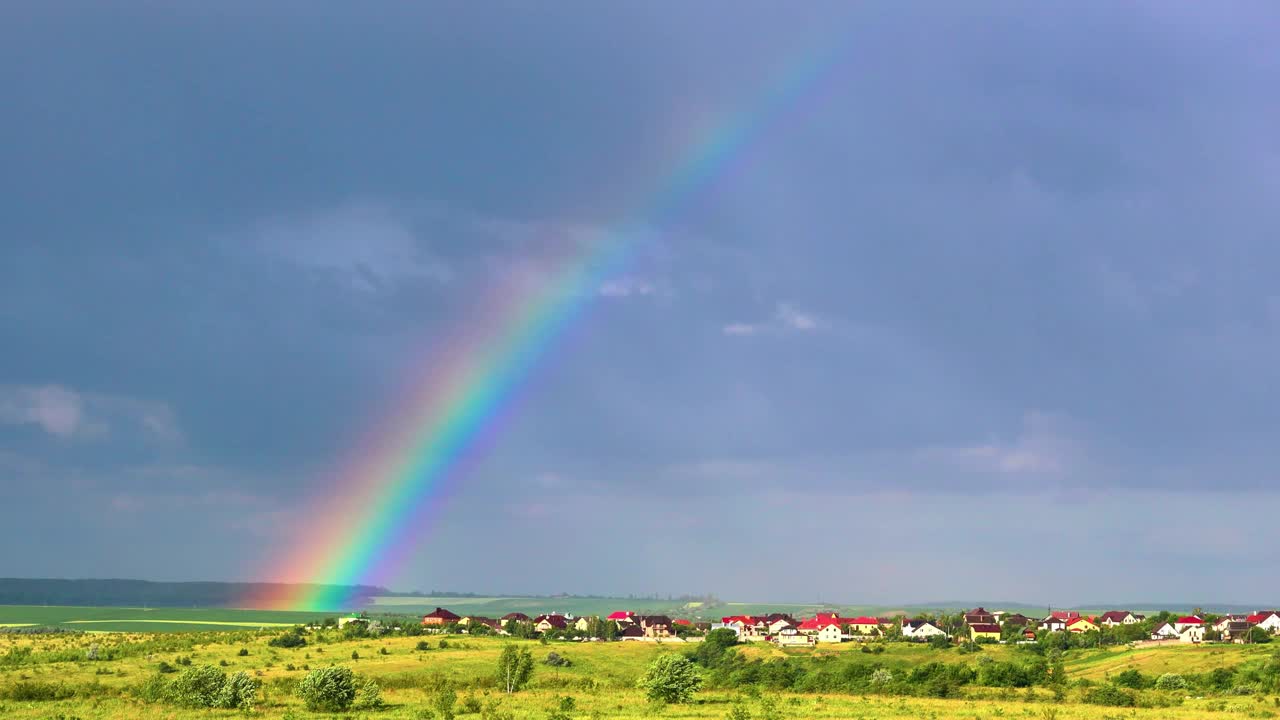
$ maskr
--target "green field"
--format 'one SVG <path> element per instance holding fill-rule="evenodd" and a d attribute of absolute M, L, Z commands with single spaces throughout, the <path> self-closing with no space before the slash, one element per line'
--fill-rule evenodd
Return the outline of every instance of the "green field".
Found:
<path fill-rule="evenodd" d="M 440 648 L 440 636 L 343 640 L 335 631 L 310 634 L 308 646 L 294 649 L 270 648 L 266 642 L 280 631 L 209 632 L 224 622 L 242 617 L 230 611 L 204 611 L 205 615 L 187 615 L 179 624 L 213 622 L 204 632 L 77 634 L 42 636 L 0 634 L 0 717 L 28 720 L 133 718 L 244 717 L 243 712 L 191 710 L 140 700 L 136 688 L 155 675 L 160 662 L 220 666 L 227 672 L 245 670 L 264 683 L 255 716 L 272 720 L 335 717 L 306 711 L 291 690 L 308 670 L 332 664 L 345 665 L 380 684 L 387 708 L 349 712 L 344 717 L 422 720 L 443 685 L 453 687 L 460 696 L 498 702 L 516 718 L 549 718 L 565 696 L 574 698 L 570 718 L 724 718 L 737 703 L 759 718 L 759 699 L 745 689 L 710 688 L 699 693 L 694 704 L 652 708 L 635 686 L 635 680 L 658 654 L 694 649 L 695 643 L 593 643 L 518 641 L 540 661 L 553 651 L 573 661 L 570 667 L 552 668 L 538 661 L 529 689 L 509 696 L 494 688 L 494 668 L 505 639 L 451 635 L 448 648 Z M 1057 706 L 1048 687 L 1015 690 L 969 685 L 954 699 L 856 693 L 760 691 L 779 700 L 783 718 L 915 718 L 981 720 L 1004 717 L 1098 720 L 1133 718 L 1274 717 L 1280 716 L 1280 698 L 1142 691 L 1170 707 L 1120 708 L 1081 704 L 1087 682 L 1100 683 L 1130 667 L 1152 675 L 1168 672 L 1203 673 L 1215 668 L 1256 666 L 1274 655 L 1272 645 L 1070 650 L 1065 659 L 1070 686 Z M 739 647 L 746 660 L 782 661 L 886 667 L 900 677 L 931 662 L 970 665 L 1025 659 L 1026 652 L 1010 646 L 992 646 L 973 654 L 903 643 L 884 643 L 880 654 L 864 653 L 860 642 L 785 651 L 765 643 Z M 56 685 L 75 695 L 59 700 L 13 700 L 13 688 L 30 683 Z M 72 620 L 84 615 L 66 607 L 56 616 L 29 607 L 29 620 Z M 167 627 L 169 611 L 136 611 L 155 615 L 159 627 Z M 103 659 L 86 659 L 92 645 Z M 96 618 L 126 624 L 130 619 Z M 478 713 L 459 717 L 483 720 Z M 430 649 L 415 649 L 425 639 Z"/>
<path fill-rule="evenodd" d="M 144 608 L 34 606 L 0 606 L 0 627 L 9 626 L 51 625 L 86 631 L 109 632 L 169 632 L 225 630 L 244 630 L 290 626 L 312 622 L 328 616 L 333 617 L 334 613 L 287 612 L 256 610 L 213 609 Z"/>

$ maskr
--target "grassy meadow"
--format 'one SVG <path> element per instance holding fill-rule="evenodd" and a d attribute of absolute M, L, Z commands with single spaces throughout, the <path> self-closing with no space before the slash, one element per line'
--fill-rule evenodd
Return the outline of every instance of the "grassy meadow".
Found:
<path fill-rule="evenodd" d="M 172 633 L 136 632 L 40 635 L 0 634 L 0 717 L 36 720 L 130 718 L 243 717 L 243 711 L 193 710 L 141 700 L 137 688 L 155 675 L 162 661 L 174 667 L 214 665 L 228 672 L 247 671 L 264 684 L 253 717 L 296 720 L 336 716 L 308 712 L 292 690 L 309 669 L 341 664 L 380 684 L 386 708 L 345 712 L 340 717 L 425 720 L 441 687 L 455 688 L 461 705 L 467 698 L 495 701 L 515 718 L 724 718 L 737 706 L 760 718 L 760 695 L 776 697 L 782 718 L 964 718 L 1111 719 L 1132 718 L 1280 717 L 1280 699 L 1262 695 L 1200 697 L 1186 692 L 1164 693 L 1161 708 L 1120 708 L 1083 704 L 1079 680 L 1105 683 L 1107 678 L 1131 668 L 1147 673 L 1203 673 L 1218 667 L 1238 667 L 1265 662 L 1273 653 L 1271 646 L 1170 646 L 1146 649 L 1113 648 L 1069 651 L 1065 664 L 1072 685 L 1057 704 L 1049 688 L 1013 689 L 967 686 L 957 699 L 938 699 L 875 694 L 783 693 L 755 688 L 704 688 L 693 704 L 653 707 L 635 687 L 636 680 L 658 654 L 692 650 L 694 643 L 594 643 L 518 641 L 537 661 L 529 688 L 507 696 L 493 683 L 498 655 L 508 640 L 488 637 L 440 636 L 343 639 L 334 631 L 308 635 L 308 646 L 290 649 L 268 646 L 280 630 Z M 932 662 L 973 664 L 1017 659 L 1024 652 L 1009 646 L 990 646 L 974 655 L 904 643 L 887 643 L 880 654 L 863 654 L 860 642 L 785 651 L 763 643 L 739 646 L 746 660 L 822 657 L 814 663 L 875 663 L 903 676 L 913 668 Z M 61 699 L 14 699 L 15 689 L 35 685 L 60 688 Z M 552 667 L 542 662 L 552 651 L 572 661 L 569 667 Z M 572 711 L 560 711 L 564 697 L 572 697 Z M 94 645 L 99 660 L 86 659 Z M 458 716 L 483 720 L 479 713 Z"/>

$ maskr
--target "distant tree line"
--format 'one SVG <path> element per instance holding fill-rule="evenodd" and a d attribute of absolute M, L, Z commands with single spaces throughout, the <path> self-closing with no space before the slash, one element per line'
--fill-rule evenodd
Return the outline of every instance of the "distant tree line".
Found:
<path fill-rule="evenodd" d="M 249 597 L 286 586 L 270 583 L 184 582 L 159 582 L 117 579 L 34 579 L 0 578 L 0 605 L 54 605 L 156 607 L 236 607 Z M 341 594 L 359 599 L 390 594 L 387 589 L 375 586 L 352 586 L 344 589 Z"/>

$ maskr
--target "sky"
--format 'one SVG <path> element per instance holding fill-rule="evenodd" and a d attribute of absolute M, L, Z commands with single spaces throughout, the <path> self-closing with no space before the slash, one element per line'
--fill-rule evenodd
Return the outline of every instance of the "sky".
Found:
<path fill-rule="evenodd" d="M 553 283 L 560 258 L 625 228 L 641 230 L 631 259 L 598 286 L 513 397 L 482 456 L 454 481 L 434 521 L 413 531 L 407 562 L 379 582 L 393 588 L 507 593 L 682 594 L 777 602 L 909 603 L 966 598 L 1060 604 L 1142 600 L 1263 603 L 1280 599 L 1277 434 L 1280 429 L 1280 92 L 1280 12 L 1274 4 L 934 2 L 558 2 L 544 3 L 6 3 L 0 10 L 0 481 L 5 499 L 0 576 L 265 581 L 262 558 L 291 548 L 334 490 L 334 469 L 466 329 L 482 299 L 513 283 Z M 645 211 L 707 136 L 758 112 L 772 82 L 815 54 L 835 58 L 672 214 Z"/>

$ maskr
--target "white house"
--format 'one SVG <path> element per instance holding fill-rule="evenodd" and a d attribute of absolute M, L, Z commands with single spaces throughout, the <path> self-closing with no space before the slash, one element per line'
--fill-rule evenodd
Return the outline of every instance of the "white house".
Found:
<path fill-rule="evenodd" d="M 1248 616 L 1235 614 L 1229 614 L 1221 617 L 1213 626 L 1218 632 L 1225 632 L 1232 622 L 1246 621 Z"/>
<path fill-rule="evenodd" d="M 1199 627 L 1203 628 L 1204 624 L 1203 619 L 1195 615 L 1190 615 L 1178 618 L 1174 624 L 1174 629 L 1180 634 L 1186 629 L 1190 627 Z"/>
<path fill-rule="evenodd" d="M 742 622 L 732 622 L 728 623 L 722 622 L 711 623 L 710 630 L 714 630 L 723 629 L 732 631 L 736 636 L 740 636 L 742 632 Z"/>
<path fill-rule="evenodd" d="M 1151 640 L 1170 640 L 1179 638 L 1179 634 L 1171 623 L 1165 622 L 1154 630 L 1151 636 Z"/>
<path fill-rule="evenodd" d="M 903 619 L 901 626 L 902 637 L 905 639 L 923 641 L 936 636 L 947 637 L 946 633 L 931 623 L 925 620 L 917 620 Z"/>
<path fill-rule="evenodd" d="M 845 640 L 844 636 L 839 625 L 831 623 L 823 626 L 819 631 L 817 635 L 818 642 L 823 643 L 839 643 Z"/>
<path fill-rule="evenodd" d="M 776 644 L 781 647 L 792 646 L 806 646 L 813 645 L 815 641 L 814 636 L 801 634 L 793 627 L 782 628 L 773 638 Z"/>
<path fill-rule="evenodd" d="M 1254 625 L 1263 629 L 1272 634 L 1280 634 L 1280 614 L 1276 611 L 1263 611 L 1258 613 L 1248 616 L 1247 621 Z"/>
<path fill-rule="evenodd" d="M 778 635 L 785 629 L 790 628 L 794 628 L 793 624 L 789 621 L 780 617 L 767 625 L 769 635 Z"/>
<path fill-rule="evenodd" d="M 1039 625 L 1039 629 L 1049 631 L 1064 631 L 1067 626 L 1067 621 L 1063 619 L 1050 616 L 1052 617 L 1046 617 Z"/>
<path fill-rule="evenodd" d="M 1189 643 L 1199 643 L 1204 640 L 1205 628 L 1203 625 L 1189 625 L 1177 635 L 1180 642 Z"/>

